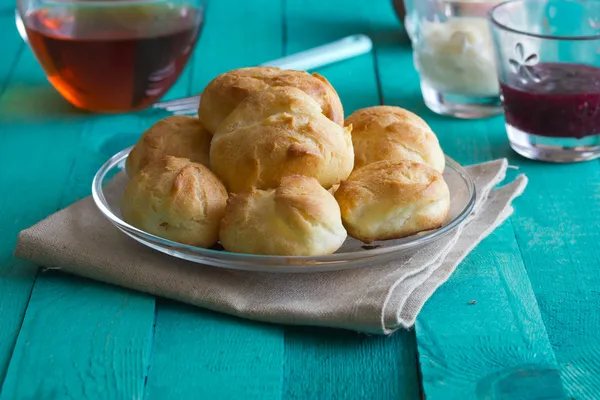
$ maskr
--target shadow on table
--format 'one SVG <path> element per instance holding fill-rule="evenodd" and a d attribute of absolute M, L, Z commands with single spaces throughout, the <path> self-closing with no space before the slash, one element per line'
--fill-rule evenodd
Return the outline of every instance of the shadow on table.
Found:
<path fill-rule="evenodd" d="M 379 28 L 371 32 L 370 35 L 376 49 L 381 50 L 393 48 L 400 48 L 404 50 L 411 49 L 411 43 L 409 38 L 405 31 L 401 30 L 400 27 L 380 26 Z"/>
<path fill-rule="evenodd" d="M 250 327 L 255 327 L 267 330 L 272 329 L 279 329 L 284 328 L 286 339 L 291 339 L 297 343 L 314 346 L 321 346 L 323 345 L 341 347 L 345 346 L 354 348 L 358 344 L 365 342 L 375 342 L 387 339 L 381 335 L 370 335 L 358 332 L 342 329 L 306 326 L 281 325 L 256 321 L 225 314 L 164 298 L 157 297 L 157 306 L 162 310 L 166 310 L 175 311 L 180 314 L 188 314 L 191 316 L 200 314 L 204 318 L 215 321 Z M 406 330 L 401 334 L 408 333 Z"/>
<path fill-rule="evenodd" d="M 350 346 L 354 346 L 356 342 L 375 340 L 382 340 L 386 337 L 379 335 L 369 335 L 357 332 L 341 329 L 305 326 L 281 325 L 262 322 L 238 317 L 214 311 L 165 298 L 157 297 L 157 307 L 163 310 L 169 310 L 191 315 L 200 314 L 205 318 L 212 320 L 239 325 L 260 327 L 267 330 L 271 328 L 276 329 L 284 328 L 286 332 L 286 337 L 305 342 L 322 343 L 325 338 L 330 346 L 332 343 L 347 344 Z"/>
<path fill-rule="evenodd" d="M 376 345 L 380 342 L 396 342 L 388 336 L 376 335 L 369 335 L 347 330 L 330 328 L 282 325 L 266 323 L 237 317 L 198 307 L 166 298 L 157 297 L 156 301 L 158 324 L 163 313 L 171 314 L 171 318 L 183 321 L 194 321 L 195 317 L 202 316 L 202 326 L 207 326 L 208 323 L 216 323 L 224 326 L 253 328 L 267 332 L 273 330 L 279 331 L 282 327 L 285 331 L 286 341 L 294 342 L 294 346 L 308 346 L 315 349 L 322 346 L 333 347 L 340 349 L 349 348 L 359 351 L 358 346 L 365 345 L 369 346 Z M 71 290 L 82 291 L 83 295 L 97 295 L 99 290 L 103 293 L 121 295 L 127 294 L 128 289 L 112 285 L 86 278 L 65 273 L 59 270 L 41 268 L 39 279 L 47 285 L 63 285 Z M 414 336 L 411 331 L 401 330 L 391 336 Z M 195 321 L 189 326 L 197 326 Z M 136 291 L 142 295 L 147 295 Z"/>
<path fill-rule="evenodd" d="M 0 120 L 6 121 L 27 122 L 31 122 L 46 121 L 56 119 L 64 119 L 74 120 L 89 117 L 90 113 L 77 109 L 60 96 L 58 92 L 49 85 L 40 86 L 23 83 L 10 86 L 3 95 L 0 104 Z"/>
<path fill-rule="evenodd" d="M 288 29 L 294 33 L 293 26 L 301 26 L 305 28 L 302 35 L 289 35 L 287 38 L 287 48 L 293 52 L 302 50 L 296 44 L 296 38 L 300 40 L 303 46 L 313 37 L 314 45 L 324 44 L 330 41 L 340 39 L 345 36 L 357 34 L 365 34 L 369 36 L 376 47 L 394 45 L 400 45 L 403 47 L 410 47 L 410 41 L 408 36 L 399 23 L 395 21 L 380 21 L 378 20 L 370 21 L 360 18 L 353 20 L 334 21 L 325 19 L 321 20 L 317 19 L 296 18 L 292 16 L 286 21 L 286 25 L 293 28 Z M 311 36 L 310 32 L 315 32 Z"/>
<path fill-rule="evenodd" d="M 380 335 L 371 335 L 349 330 L 323 327 L 301 326 L 286 326 L 286 337 L 300 343 L 315 345 L 323 345 L 323 342 L 326 338 L 327 346 L 346 347 L 344 346 L 353 347 L 360 343 L 367 341 L 376 341 L 383 340 L 387 337 Z"/>
<path fill-rule="evenodd" d="M 189 321 L 194 321 L 195 318 L 200 316 L 202 319 L 202 326 L 208 326 L 209 323 L 215 323 L 222 326 L 228 326 L 240 328 L 251 328 L 266 332 L 279 329 L 277 325 L 265 323 L 248 319 L 238 317 L 203 308 L 161 297 L 156 297 L 157 316 L 157 320 L 160 324 L 162 314 L 167 313 L 178 316 L 176 318 L 190 318 Z"/>

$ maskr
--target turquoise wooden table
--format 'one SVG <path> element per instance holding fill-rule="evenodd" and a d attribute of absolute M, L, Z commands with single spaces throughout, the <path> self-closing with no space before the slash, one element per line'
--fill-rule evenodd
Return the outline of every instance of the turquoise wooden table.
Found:
<path fill-rule="evenodd" d="M 339 330 L 271 325 L 242 320 L 131 291 L 58 273 L 15 259 L 12 255 L 18 231 L 89 194 L 92 175 L 110 155 L 133 143 L 152 120 L 147 113 L 113 116 L 91 115 L 74 111 L 51 87 L 14 27 L 14 3 L 1 0 L 0 17 L 0 161 L 0 399 L 339 399 L 591 399 L 600 399 L 600 165 L 598 161 L 567 165 L 552 165 L 523 160 L 509 149 L 501 117 L 477 121 L 462 121 L 436 116 L 423 106 L 408 44 L 388 0 L 216 0 L 211 3 L 204 31 L 188 69 L 166 97 L 173 98 L 200 92 L 212 77 L 228 69 L 256 64 L 359 32 L 370 34 L 376 44 L 372 53 L 319 70 L 338 90 L 347 111 L 380 103 L 403 106 L 423 116 L 437 133 L 447 154 L 465 164 L 506 157 L 531 179 L 525 195 L 516 202 L 516 214 L 473 251 L 448 282 L 428 301 L 414 328 L 385 337 L 370 336 Z"/>

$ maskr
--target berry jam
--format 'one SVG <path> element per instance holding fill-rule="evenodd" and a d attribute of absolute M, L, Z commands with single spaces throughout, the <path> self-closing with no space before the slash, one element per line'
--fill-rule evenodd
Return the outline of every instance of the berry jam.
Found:
<path fill-rule="evenodd" d="M 509 80 L 509 84 L 501 83 L 501 91 L 503 96 L 506 120 L 508 124 L 526 133 L 542 136 L 580 139 L 587 136 L 600 135 L 600 68 L 581 64 L 557 63 L 542 63 L 531 67 L 525 67 L 530 70 L 521 72 L 529 79 L 521 80 L 520 76 L 513 75 Z"/>

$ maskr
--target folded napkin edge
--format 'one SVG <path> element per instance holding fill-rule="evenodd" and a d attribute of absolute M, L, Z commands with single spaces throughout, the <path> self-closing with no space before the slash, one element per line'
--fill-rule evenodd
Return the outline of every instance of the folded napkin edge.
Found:
<path fill-rule="evenodd" d="M 475 245 L 467 247 L 464 251 L 464 253 L 460 258 L 456 260 L 456 264 L 452 270 L 451 275 L 461 262 L 497 228 L 511 218 L 514 213 L 512 202 L 523 194 L 529 182 L 528 177 L 524 174 L 519 174 L 514 180 L 493 191 L 494 192 L 505 192 L 506 203 L 502 210 L 497 216 L 495 220 L 480 234 L 480 238 Z M 395 312 L 396 320 L 391 326 L 386 324 L 384 316 L 382 319 L 382 331 L 387 335 L 392 333 L 400 328 L 409 328 L 413 326 L 418 314 L 433 293 L 414 311 L 410 320 L 402 319 L 401 314 L 406 304 L 402 304 Z M 447 280 L 441 280 L 439 285 L 432 290 L 434 292 L 441 286 L 447 283 Z M 440 263 L 441 264 L 446 260 L 441 260 Z"/>

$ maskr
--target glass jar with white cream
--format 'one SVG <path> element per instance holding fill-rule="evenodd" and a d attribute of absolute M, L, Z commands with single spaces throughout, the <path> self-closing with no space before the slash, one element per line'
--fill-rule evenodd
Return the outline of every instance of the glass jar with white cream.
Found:
<path fill-rule="evenodd" d="M 461 118 L 480 118 L 500 114 L 502 110 L 492 41 L 487 19 L 487 12 L 500 1 L 472 0 L 415 0 L 406 2 L 407 8 L 406 26 L 413 45 L 414 61 L 420 76 L 422 93 L 425 102 L 430 109 L 438 114 L 449 115 Z"/>

